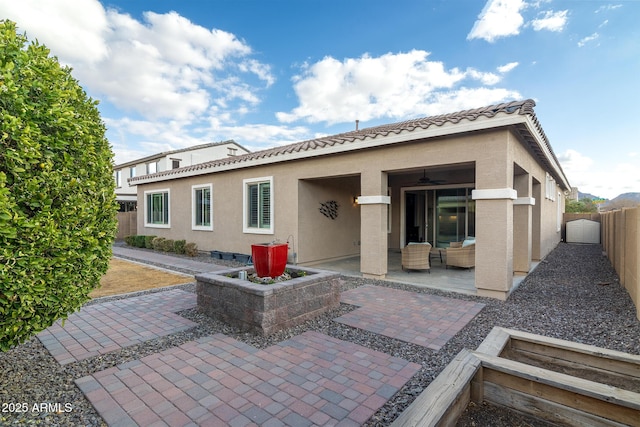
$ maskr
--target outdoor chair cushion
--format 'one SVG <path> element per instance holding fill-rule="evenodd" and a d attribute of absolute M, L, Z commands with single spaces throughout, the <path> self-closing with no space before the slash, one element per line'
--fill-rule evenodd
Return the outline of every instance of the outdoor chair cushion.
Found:
<path fill-rule="evenodd" d="M 429 256 L 432 246 L 428 243 L 409 243 L 406 247 L 402 248 L 402 270 L 430 270 L 430 265 Z"/>
<path fill-rule="evenodd" d="M 446 248 L 446 266 L 452 266 L 464 268 L 470 268 L 475 267 L 475 243 L 469 244 L 463 247 L 462 242 L 452 242 L 450 247 Z"/>

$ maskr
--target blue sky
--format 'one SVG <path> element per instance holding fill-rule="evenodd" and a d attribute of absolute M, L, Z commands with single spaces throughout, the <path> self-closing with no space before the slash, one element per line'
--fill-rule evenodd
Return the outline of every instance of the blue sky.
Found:
<path fill-rule="evenodd" d="M 597 196 L 611 198 L 625 192 L 640 192 L 640 126 L 638 100 L 640 96 L 640 1 L 558 0 L 215 0 L 207 1 L 117 0 L 0 0 L 0 17 L 16 21 L 20 31 L 48 46 L 61 62 L 68 65 L 90 96 L 97 100 L 118 163 L 159 152 L 203 143 L 233 139 L 252 151 L 354 129 L 356 118 L 363 127 L 473 108 L 511 100 L 531 98 L 537 102 L 536 113 L 572 185 Z"/>

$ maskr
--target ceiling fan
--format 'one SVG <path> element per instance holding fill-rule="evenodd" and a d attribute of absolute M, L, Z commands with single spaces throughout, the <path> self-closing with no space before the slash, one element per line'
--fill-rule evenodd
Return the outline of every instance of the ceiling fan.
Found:
<path fill-rule="evenodd" d="M 426 170 L 424 170 L 423 173 L 423 177 L 419 178 L 418 183 L 418 184 L 423 185 L 437 185 L 442 184 L 446 181 L 444 180 L 433 180 L 426 176 Z"/>

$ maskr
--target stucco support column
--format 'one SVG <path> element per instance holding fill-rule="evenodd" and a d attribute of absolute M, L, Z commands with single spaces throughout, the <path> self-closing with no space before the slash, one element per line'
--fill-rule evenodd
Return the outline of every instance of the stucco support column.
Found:
<path fill-rule="evenodd" d="M 514 239 L 513 264 L 514 274 L 526 275 L 530 271 L 532 255 L 532 208 L 535 204 L 535 200 L 531 196 L 532 184 L 529 173 L 514 176 L 514 188 L 517 192 L 518 198 L 513 201 L 514 208 Z"/>
<path fill-rule="evenodd" d="M 532 187 L 532 193 L 535 203 L 532 207 L 532 255 L 531 253 L 532 260 L 538 261 L 542 259 L 541 253 L 542 237 L 541 233 L 542 213 L 541 207 L 542 193 L 542 185 L 538 182 L 534 180 Z"/>
<path fill-rule="evenodd" d="M 386 277 L 388 259 L 387 214 L 390 198 L 387 194 L 388 179 L 386 173 L 379 171 L 364 171 L 361 175 L 361 195 L 358 199 L 361 211 L 361 272 L 365 278 L 381 279 Z"/>
<path fill-rule="evenodd" d="M 517 193 L 513 188 L 473 189 L 472 196 L 476 204 L 476 243 L 475 284 L 478 296 L 483 296 L 506 300 L 513 283 L 513 201 L 517 199 Z"/>

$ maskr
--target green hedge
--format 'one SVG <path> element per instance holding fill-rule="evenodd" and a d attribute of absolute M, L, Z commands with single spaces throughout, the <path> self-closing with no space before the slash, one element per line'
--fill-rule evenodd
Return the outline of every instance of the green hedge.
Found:
<path fill-rule="evenodd" d="M 198 256 L 198 249 L 196 243 L 187 243 L 186 240 L 176 240 L 168 239 L 151 235 L 132 235 L 125 237 L 125 243 L 130 246 L 135 247 L 146 248 L 164 252 L 171 252 L 179 254 L 186 254 L 190 256 Z"/>
<path fill-rule="evenodd" d="M 14 22 L 0 20 L 0 350 L 5 351 L 79 309 L 89 299 L 89 293 L 98 286 L 109 265 L 112 244 L 117 229 L 113 156 L 97 106 L 97 102 L 88 97 L 78 82 L 72 77 L 70 68 L 61 65 L 46 47 L 35 42 L 29 43 L 26 36 L 18 34 Z"/>

